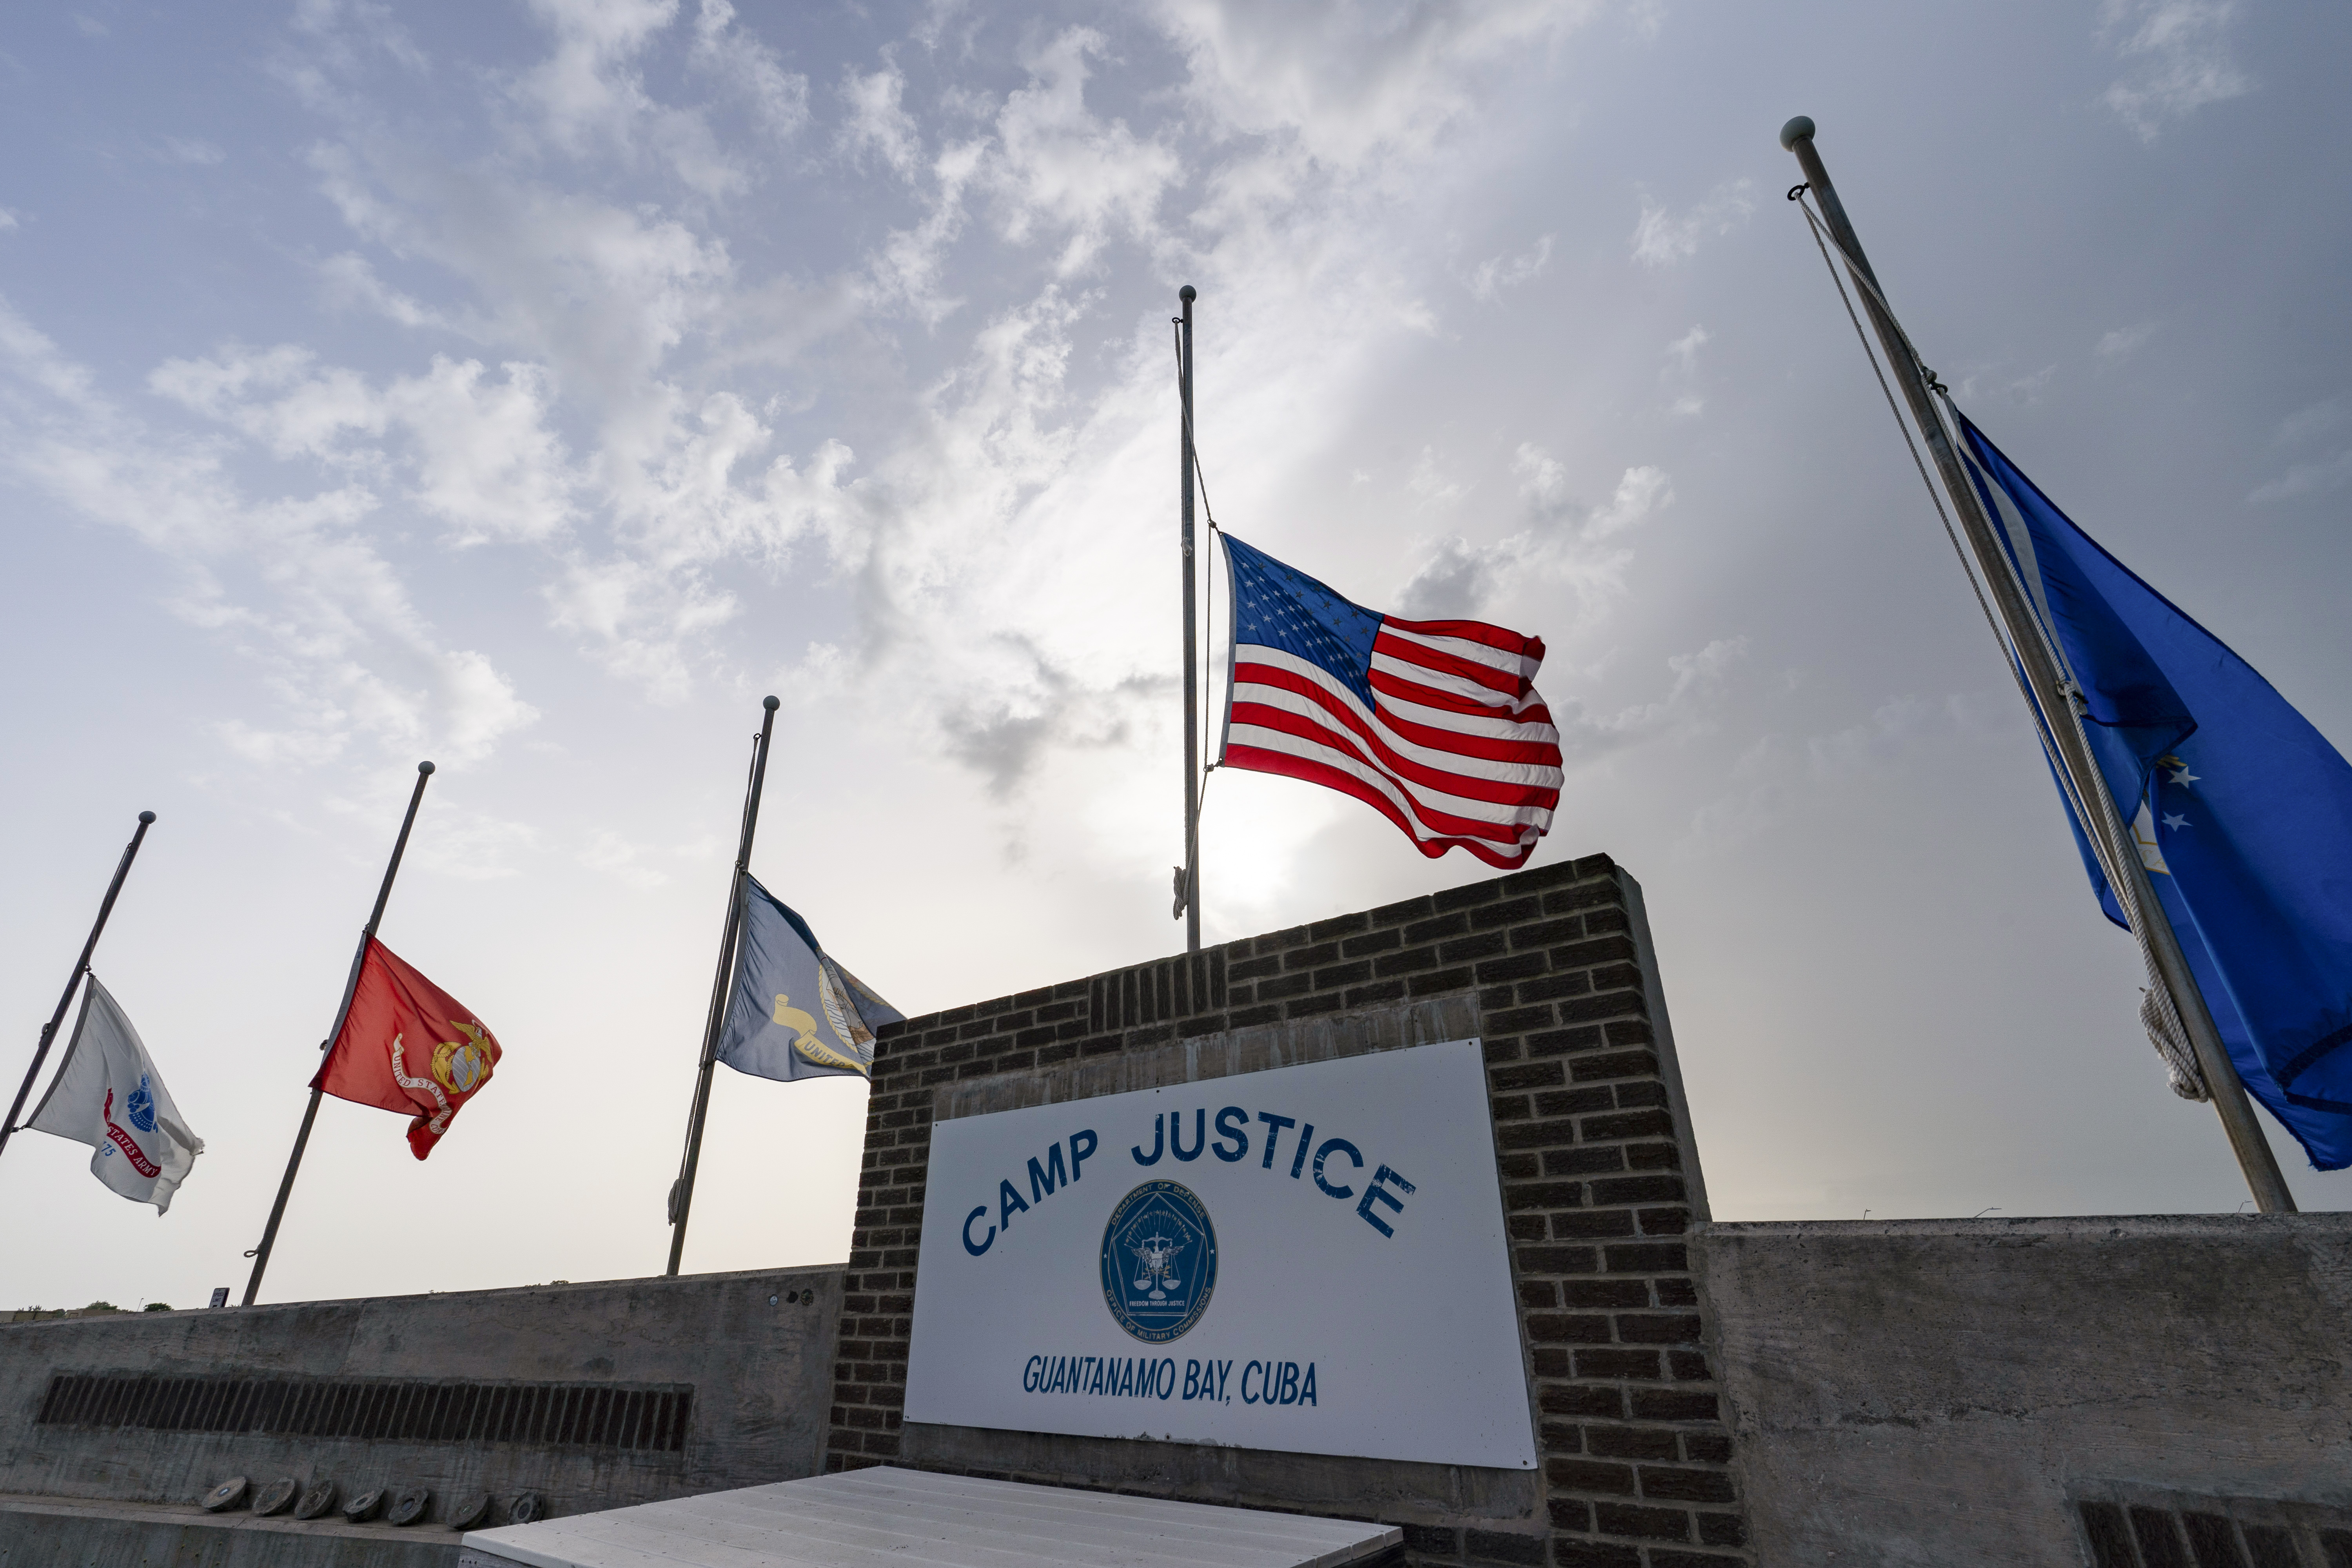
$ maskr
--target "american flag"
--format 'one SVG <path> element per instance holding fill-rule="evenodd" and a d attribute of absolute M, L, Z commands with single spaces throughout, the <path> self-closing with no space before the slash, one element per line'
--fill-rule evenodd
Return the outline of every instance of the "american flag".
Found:
<path fill-rule="evenodd" d="M 1223 765 L 1300 778 L 1354 795 L 1385 814 L 1431 858 L 1458 846 L 1492 866 L 1520 867 L 1549 826 L 1563 777 L 1558 731 L 1532 680 L 1545 655 L 1542 641 L 1475 620 L 1409 621 L 1373 613 L 1222 531 L 1233 593 L 1234 643 Z"/>

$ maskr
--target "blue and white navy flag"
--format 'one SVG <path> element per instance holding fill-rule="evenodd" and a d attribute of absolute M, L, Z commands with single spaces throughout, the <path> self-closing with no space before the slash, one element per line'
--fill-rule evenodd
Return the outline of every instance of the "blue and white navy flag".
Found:
<path fill-rule="evenodd" d="M 2291 1131 L 2321 1171 L 2352 1165 L 2352 765 L 2250 665 L 2088 538 L 1964 416 L 1962 456 L 2041 619 L 2086 702 L 2084 728 L 2121 818 L 2133 824 L 2143 860 L 2245 1088 Z M 2074 833 L 2104 910 L 2120 925 L 2125 918 L 2076 821 Z"/>
<path fill-rule="evenodd" d="M 782 1080 L 835 1075 L 870 1076 L 876 1028 L 905 1016 L 824 954 L 806 921 L 746 875 L 740 946 L 717 1058 L 749 1075 Z"/>

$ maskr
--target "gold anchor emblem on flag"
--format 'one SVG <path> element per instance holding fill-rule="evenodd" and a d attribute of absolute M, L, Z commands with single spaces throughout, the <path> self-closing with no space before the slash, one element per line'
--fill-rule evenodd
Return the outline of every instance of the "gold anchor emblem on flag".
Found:
<path fill-rule="evenodd" d="M 829 1044 L 819 1032 L 817 1019 L 805 1010 L 790 1005 L 789 994 L 776 994 L 771 1018 L 779 1026 L 794 1031 L 793 1049 L 813 1065 L 864 1072 L 866 1063 Z M 858 1030 L 842 1028 L 845 1010 L 836 1001 L 822 964 L 819 970 L 821 1002 L 835 1028 L 845 1038 L 854 1040 Z"/>

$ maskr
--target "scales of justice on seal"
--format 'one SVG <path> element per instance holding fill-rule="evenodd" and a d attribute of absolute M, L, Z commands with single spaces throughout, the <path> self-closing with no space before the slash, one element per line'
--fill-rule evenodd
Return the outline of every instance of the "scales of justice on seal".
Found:
<path fill-rule="evenodd" d="M 1170 1293 L 1181 1289 L 1181 1280 L 1175 1272 L 1177 1256 L 1184 1249 L 1185 1244 L 1155 1233 L 1129 1247 L 1138 1260 L 1138 1272 L 1133 1283 L 1136 1290 L 1148 1292 L 1147 1300 L 1155 1306 L 1167 1304 Z"/>
<path fill-rule="evenodd" d="M 1180 1183 L 1160 1179 L 1143 1182 L 1116 1205 L 1102 1232 L 1100 1274 L 1102 1294 L 1114 1320 L 1130 1335 L 1148 1343 L 1165 1343 L 1181 1337 L 1197 1322 L 1207 1307 L 1217 1280 L 1218 1246 L 1214 1225 L 1199 1195 Z"/>

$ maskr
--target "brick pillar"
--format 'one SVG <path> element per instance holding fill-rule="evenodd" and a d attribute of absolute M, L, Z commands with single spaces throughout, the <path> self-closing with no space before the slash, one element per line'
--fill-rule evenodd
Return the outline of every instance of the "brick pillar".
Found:
<path fill-rule="evenodd" d="M 1489 1097 L 1542 1465 L 1538 1514 L 1490 1518 L 1406 1508 L 1397 1513 L 1416 1562 L 1696 1568 L 1749 1561 L 1717 1385 L 1701 1347 L 1700 1310 L 1682 1237 L 1705 1202 L 1637 885 L 1600 855 L 893 1026 L 877 1043 L 862 1184 L 849 1263 L 827 1468 L 897 1460 L 929 1126 L 942 1085 L 998 1075 L 1046 1073 L 1082 1059 L 1160 1051 L 1174 1042 L 1351 1012 L 1372 1014 L 1454 998 L 1474 1001 L 1488 1067 Z M 1313 1511 L 1351 1511 L 1325 1499 L 1298 1500 Z"/>

